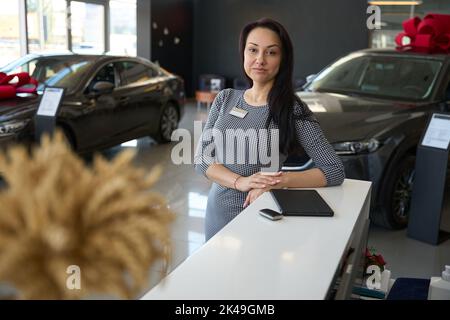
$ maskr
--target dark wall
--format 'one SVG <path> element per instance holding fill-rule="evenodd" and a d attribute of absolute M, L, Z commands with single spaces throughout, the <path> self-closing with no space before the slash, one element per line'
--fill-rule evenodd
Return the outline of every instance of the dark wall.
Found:
<path fill-rule="evenodd" d="M 242 77 L 238 47 L 239 34 L 241 29 L 246 23 L 264 17 L 272 18 L 282 23 L 288 31 L 294 44 L 295 62 L 294 77 L 305 77 L 310 74 L 315 73 L 338 57 L 347 53 L 358 49 L 367 48 L 368 44 L 368 30 L 366 26 L 367 13 L 367 1 L 359 0 L 224 0 L 194 0 L 194 40 L 193 81 L 198 86 L 198 75 L 206 73 L 213 73 L 222 75 L 229 79 L 236 77 Z"/>
<path fill-rule="evenodd" d="M 191 81 L 193 72 L 192 64 L 193 44 L 193 0 L 151 0 L 151 60 L 160 64 L 164 68 L 181 76 L 185 81 L 186 91 L 188 95 L 192 95 L 193 90 Z M 167 27 L 168 35 L 163 31 Z"/>

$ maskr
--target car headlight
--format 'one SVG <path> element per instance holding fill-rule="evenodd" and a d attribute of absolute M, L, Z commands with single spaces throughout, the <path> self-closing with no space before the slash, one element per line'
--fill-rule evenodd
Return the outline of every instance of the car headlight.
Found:
<path fill-rule="evenodd" d="M 30 120 L 11 120 L 13 121 L 9 121 L 1 123 L 0 124 L 0 136 L 4 136 L 13 134 L 21 130 L 26 126 L 29 121 Z"/>
<path fill-rule="evenodd" d="M 350 155 L 355 154 L 370 153 L 375 151 L 381 146 L 380 142 L 376 139 L 371 139 L 366 141 L 353 141 L 336 143 L 332 144 L 334 149 L 338 155 Z"/>

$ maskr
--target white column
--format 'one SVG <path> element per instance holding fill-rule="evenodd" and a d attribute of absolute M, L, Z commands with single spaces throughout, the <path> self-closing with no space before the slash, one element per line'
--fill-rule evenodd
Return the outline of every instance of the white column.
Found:
<path fill-rule="evenodd" d="M 27 27 L 26 6 L 26 0 L 19 0 L 19 23 L 20 55 L 22 56 L 26 55 L 28 52 L 28 36 Z"/>

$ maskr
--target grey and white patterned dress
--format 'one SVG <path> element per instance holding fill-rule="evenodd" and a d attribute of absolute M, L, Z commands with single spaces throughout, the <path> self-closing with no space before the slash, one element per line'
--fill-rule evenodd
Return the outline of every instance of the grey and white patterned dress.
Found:
<path fill-rule="evenodd" d="M 243 97 L 245 90 L 224 89 L 217 95 L 211 107 L 207 121 L 194 158 L 196 171 L 206 176 L 207 169 L 213 162 L 210 157 L 205 156 L 205 149 L 213 150 L 212 155 L 217 155 L 214 149 L 217 145 L 211 137 L 205 139 L 205 130 L 210 129 L 218 130 L 223 134 L 224 140 L 222 144 L 225 154 L 227 150 L 225 130 L 230 129 L 243 129 L 242 133 L 249 129 L 266 129 L 266 122 L 269 115 L 269 106 L 254 106 L 247 104 Z M 298 140 L 314 163 L 325 175 L 328 186 L 341 184 L 344 179 L 344 168 L 340 159 L 325 137 L 318 123 L 299 119 L 296 123 L 296 130 L 298 134 Z M 206 241 L 210 238 L 241 212 L 247 193 L 213 183 L 209 193 L 205 221 L 205 233 Z M 248 149 L 245 155 L 245 162 L 239 161 L 232 163 L 228 161 L 220 161 L 229 170 L 242 176 L 249 176 L 260 171 L 264 165 L 259 162 L 249 161 Z M 255 147 L 260 148 L 263 143 L 270 153 L 270 139 L 263 139 L 266 141 L 260 141 L 259 136 L 248 138 L 247 143 L 250 148 Z M 232 107 L 237 107 L 248 112 L 243 119 L 230 114 Z M 280 153 L 279 171 L 286 156 Z M 302 113 L 302 108 L 298 105 L 293 108 L 295 113 Z M 269 129 L 278 128 L 271 121 Z M 241 155 L 237 154 L 236 159 Z"/>

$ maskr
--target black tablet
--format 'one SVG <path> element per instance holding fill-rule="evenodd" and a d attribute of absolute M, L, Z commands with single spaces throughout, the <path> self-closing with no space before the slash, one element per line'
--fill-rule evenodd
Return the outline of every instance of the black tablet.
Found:
<path fill-rule="evenodd" d="M 281 189 L 272 189 L 271 193 L 282 214 L 286 216 L 325 216 L 330 217 L 334 215 L 334 212 L 316 190 L 303 190 Z"/>

